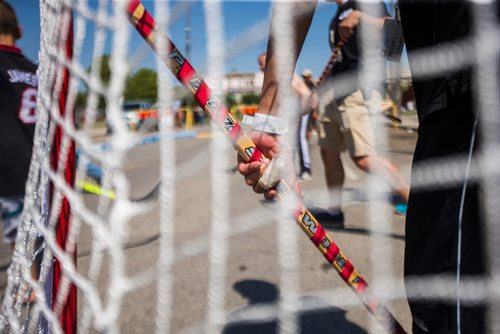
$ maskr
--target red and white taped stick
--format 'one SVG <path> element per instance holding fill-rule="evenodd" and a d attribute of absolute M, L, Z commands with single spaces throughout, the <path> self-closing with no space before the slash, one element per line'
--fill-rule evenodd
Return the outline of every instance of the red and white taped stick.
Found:
<path fill-rule="evenodd" d="M 128 8 L 128 12 L 131 23 L 156 53 L 157 38 L 165 38 L 165 44 L 168 48 L 168 56 L 169 60 L 166 64 L 181 83 L 192 92 L 196 101 L 229 138 L 240 156 L 247 162 L 261 161 L 264 157 L 262 152 L 256 146 L 225 107 L 212 95 L 208 86 L 196 72 L 190 64 L 166 35 L 156 29 L 156 23 L 154 19 L 146 10 L 139 0 L 130 0 Z M 295 216 L 300 227 L 347 284 L 357 293 L 365 306 L 380 322 L 390 333 L 406 333 L 402 327 L 387 309 L 371 297 L 367 292 L 367 284 L 351 263 L 320 224 L 307 209 L 301 201 L 284 181 L 280 181 L 276 188 L 281 200 L 294 200 L 297 205 Z"/>
<path fill-rule="evenodd" d="M 343 40 L 340 40 L 335 47 L 324 69 L 317 82 L 316 83 L 316 87 L 319 87 L 330 73 L 334 65 L 338 60 L 341 53 L 341 50 L 345 43 Z"/>

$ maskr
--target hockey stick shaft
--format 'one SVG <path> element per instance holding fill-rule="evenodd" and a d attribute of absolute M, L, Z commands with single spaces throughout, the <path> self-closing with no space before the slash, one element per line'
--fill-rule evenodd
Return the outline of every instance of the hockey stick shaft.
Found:
<path fill-rule="evenodd" d="M 210 89 L 168 37 L 156 29 L 156 24 L 154 19 L 146 10 L 139 0 L 130 0 L 128 10 L 131 23 L 156 53 L 157 38 L 165 38 L 165 44 L 168 48 L 168 60 L 166 64 L 179 81 L 194 95 L 196 101 L 229 138 L 242 159 L 247 162 L 260 161 L 265 157 L 228 111 L 216 98 L 211 95 Z M 392 333 L 405 333 L 401 326 L 384 306 L 373 300 L 366 291 L 368 285 L 351 263 L 319 223 L 296 196 L 291 187 L 281 180 L 276 187 L 281 200 L 294 200 L 297 208 L 294 214 L 299 225 L 313 243 L 343 279 L 360 297 L 363 303 L 372 314 Z"/>
<path fill-rule="evenodd" d="M 341 40 L 336 46 L 332 52 L 332 53 L 325 67 L 316 84 L 318 88 L 328 76 L 330 73 L 334 65 L 338 60 L 341 50 L 344 45 L 345 42 Z"/>

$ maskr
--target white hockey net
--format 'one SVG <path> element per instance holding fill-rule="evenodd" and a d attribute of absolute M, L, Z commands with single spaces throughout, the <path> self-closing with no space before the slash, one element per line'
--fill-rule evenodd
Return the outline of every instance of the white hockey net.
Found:
<path fill-rule="evenodd" d="M 23 214 L 0 313 L 0 331 L 15 333 L 82 333 L 95 332 L 118 333 L 222 333 L 267 332 L 299 333 L 335 332 L 346 333 L 383 332 L 381 325 L 362 308 L 360 300 L 337 276 L 289 218 L 282 214 L 287 205 L 263 209 L 239 176 L 228 173 L 234 165 L 235 155 L 224 136 L 216 136 L 218 129 L 205 126 L 192 141 L 177 140 L 193 133 L 176 131 L 175 117 L 170 106 L 180 90 L 162 60 L 171 56 L 161 51 L 153 66 L 157 74 L 158 134 L 139 135 L 123 116 L 122 104 L 127 94 L 127 80 L 152 52 L 143 40 L 141 45 L 127 15 L 128 1 L 42 0 L 40 4 L 41 29 L 37 128 Z M 412 186 L 423 188 L 443 188 L 464 183 L 464 177 L 481 183 L 490 277 L 474 281 L 461 281 L 456 277 L 436 277 L 414 281 L 405 291 L 402 281 L 403 218 L 394 216 L 387 204 L 375 199 L 390 190 L 379 175 L 361 176 L 346 166 L 347 183 L 356 189 L 343 192 L 347 215 L 359 224 L 338 234 L 339 245 L 369 283 L 379 303 L 386 306 L 407 331 L 412 322 L 405 301 L 406 293 L 415 298 L 488 305 L 489 333 L 500 333 L 499 307 L 500 185 L 498 172 L 499 96 L 498 71 L 499 27 L 485 0 L 473 2 L 476 35 L 472 39 L 449 45 L 438 45 L 414 55 L 413 77 L 423 77 L 446 73 L 472 64 L 475 77 L 475 105 L 481 130 L 482 153 L 430 163 L 413 172 Z M 268 16 L 230 40 L 224 37 L 224 8 L 235 2 L 207 1 L 201 6 L 205 20 L 206 72 L 213 94 L 223 100 L 224 62 L 250 50 L 257 56 L 260 50 L 250 49 L 267 38 Z M 385 85 L 380 79 L 388 64 L 379 54 L 382 36 L 375 30 L 364 29 L 360 35 L 364 51 L 361 81 L 369 88 Z M 274 27 L 279 72 L 288 73 L 295 30 L 291 23 L 291 2 L 281 0 L 276 8 Z M 153 13 L 161 31 L 165 31 L 194 4 L 156 0 L 144 4 Z M 390 129 L 379 112 L 375 122 L 377 148 L 389 156 L 394 139 L 410 135 L 410 147 L 416 136 Z M 293 120 L 298 106 L 289 86 L 290 75 L 281 75 L 283 117 Z M 326 206 L 328 196 L 322 180 L 311 186 L 304 184 L 306 205 Z M 354 77 L 339 77 L 324 83 L 324 87 L 334 86 L 337 94 L 349 91 Z M 411 155 L 399 159 L 404 175 L 408 177 Z M 201 142 L 201 131 L 209 132 L 210 144 Z M 35 262 L 41 263 L 37 279 L 31 274 Z M 313 152 L 313 162 L 321 166 L 320 154 Z M 166 41 L 158 40 L 158 50 L 166 50 Z M 247 10 L 260 2 L 245 2 Z M 320 166 L 314 177 L 323 178 Z M 33 290 L 37 301 L 28 301 Z M 75 149 L 79 154 L 76 163 L 72 154 Z M 328 100 L 328 88 L 322 96 Z"/>

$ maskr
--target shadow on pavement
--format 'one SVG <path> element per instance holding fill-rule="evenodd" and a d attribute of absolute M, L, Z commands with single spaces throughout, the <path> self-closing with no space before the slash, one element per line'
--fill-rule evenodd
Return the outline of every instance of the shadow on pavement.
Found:
<path fill-rule="evenodd" d="M 368 229 L 352 227 L 345 227 L 341 229 L 329 228 L 324 228 L 330 233 L 346 233 L 362 235 L 366 235 L 374 237 L 379 237 L 392 238 L 392 239 L 404 241 L 406 236 L 402 235 L 393 233 L 386 233 L 368 230 Z"/>
<path fill-rule="evenodd" d="M 228 319 L 228 323 L 221 333 L 227 334 L 251 334 L 255 333 L 264 334 L 271 334 L 278 333 L 278 315 L 279 311 L 278 306 L 279 291 L 275 285 L 265 281 L 257 280 L 244 280 L 236 283 L 232 288 L 248 301 L 248 305 L 229 314 Z M 307 334 L 324 333 L 357 334 L 364 334 L 367 332 L 357 325 L 347 320 L 345 315 L 346 311 L 332 306 L 327 302 L 319 297 L 307 296 L 303 296 L 299 298 L 300 308 L 305 308 L 309 310 L 299 312 L 299 333 Z"/>

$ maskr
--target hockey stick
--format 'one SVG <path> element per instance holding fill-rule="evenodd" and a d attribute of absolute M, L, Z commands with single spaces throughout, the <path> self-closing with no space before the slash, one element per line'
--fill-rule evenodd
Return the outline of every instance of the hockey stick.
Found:
<path fill-rule="evenodd" d="M 393 122 L 398 124 L 402 124 L 402 120 L 396 116 L 383 112 L 382 115 L 388 119 L 389 120 Z"/>
<path fill-rule="evenodd" d="M 166 35 L 156 29 L 156 23 L 154 19 L 146 10 L 139 0 L 130 0 L 128 10 L 131 23 L 156 53 L 157 38 L 164 38 L 165 44 L 168 48 L 168 56 L 169 60 L 166 64 L 179 81 L 193 94 L 197 102 L 220 128 L 228 136 L 241 158 L 248 162 L 260 161 L 265 157 L 226 109 L 216 98 L 211 95 L 209 88 L 186 59 Z M 367 293 L 367 283 L 361 276 L 335 243 L 292 190 L 284 181 L 280 181 L 276 187 L 281 200 L 293 200 L 297 205 L 294 214 L 299 225 L 313 243 L 343 279 L 358 295 L 365 306 L 380 322 L 390 333 L 405 333 L 402 327 L 388 310 Z"/>
<path fill-rule="evenodd" d="M 112 200 L 116 200 L 116 195 L 114 191 L 110 189 L 106 190 L 103 189 L 100 184 L 93 182 L 85 180 L 76 180 L 76 186 L 80 189 L 88 193 L 106 197 Z M 157 182 L 153 188 L 147 193 L 138 197 L 132 197 L 128 199 L 132 202 L 140 204 L 146 207 L 150 207 L 156 204 L 158 200 L 159 190 L 161 182 Z"/>
<path fill-rule="evenodd" d="M 330 73 L 334 65 L 338 60 L 339 55 L 341 50 L 345 43 L 345 41 L 341 40 L 340 40 L 335 47 L 325 67 L 317 81 L 316 86 L 319 87 Z"/>

